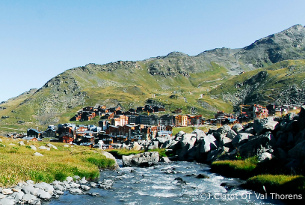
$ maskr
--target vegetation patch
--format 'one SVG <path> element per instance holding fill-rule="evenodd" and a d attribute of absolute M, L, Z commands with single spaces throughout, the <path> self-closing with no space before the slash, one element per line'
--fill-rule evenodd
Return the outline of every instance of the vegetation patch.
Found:
<path fill-rule="evenodd" d="M 108 159 L 98 150 L 82 146 L 76 146 L 64 147 L 64 143 L 51 143 L 59 149 L 43 150 L 38 149 L 35 151 L 30 148 L 30 145 L 34 145 L 37 148 L 41 146 L 45 146 L 46 142 L 29 142 L 25 141 L 26 146 L 19 146 L 18 144 L 19 140 L 14 140 L 6 138 L 1 138 L 3 147 L 0 147 L 0 187 L 6 187 L 14 185 L 21 181 L 32 180 L 36 182 L 45 182 L 49 183 L 55 180 L 63 181 L 66 177 L 77 175 L 81 177 L 85 177 L 88 179 L 95 179 L 99 177 L 99 170 L 105 168 L 114 168 L 115 162 L 114 160 Z M 34 156 L 35 152 L 40 152 L 43 156 Z"/>
<path fill-rule="evenodd" d="M 305 177 L 301 175 L 273 175 L 268 174 L 264 175 L 259 175 L 249 178 L 244 186 L 246 188 L 248 188 L 254 190 L 258 192 L 263 192 L 267 191 L 269 193 L 293 194 L 302 194 L 304 197 L 305 191 Z"/>
<path fill-rule="evenodd" d="M 254 174 L 253 173 L 254 169 L 257 167 L 258 161 L 256 156 L 254 157 L 248 158 L 244 160 L 228 160 L 218 161 L 214 161 L 211 166 L 211 170 L 214 172 L 220 173 L 222 175 L 232 177 L 236 177 L 245 179 L 249 177 Z"/>

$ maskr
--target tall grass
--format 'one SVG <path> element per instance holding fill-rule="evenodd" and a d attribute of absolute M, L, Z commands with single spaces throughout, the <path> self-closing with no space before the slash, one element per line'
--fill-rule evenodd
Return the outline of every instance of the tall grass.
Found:
<path fill-rule="evenodd" d="M 0 149 L 0 186 L 5 187 L 16 184 L 21 181 L 32 180 L 36 182 L 44 181 L 45 182 L 51 182 L 55 180 L 63 180 L 68 176 L 72 176 L 76 175 L 90 179 L 96 179 L 99 175 L 99 169 L 106 168 L 114 168 L 115 161 L 108 159 L 97 150 L 91 149 L 88 147 L 75 146 L 71 147 L 64 147 L 64 143 L 51 143 L 59 149 L 51 149 L 50 151 L 44 150 L 39 150 L 35 151 L 31 149 L 29 145 L 34 145 L 38 147 L 46 144 L 43 142 L 25 142 L 27 146 L 19 146 L 17 140 L 2 138 Z M 44 156 L 32 156 L 36 152 L 40 153 Z"/>

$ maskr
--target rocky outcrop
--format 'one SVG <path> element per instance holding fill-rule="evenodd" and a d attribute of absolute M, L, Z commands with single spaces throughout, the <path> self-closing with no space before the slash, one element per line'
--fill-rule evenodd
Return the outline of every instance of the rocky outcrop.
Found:
<path fill-rule="evenodd" d="M 73 177 L 67 177 L 65 181 L 62 182 L 58 181 L 54 181 L 49 184 L 44 182 L 36 183 L 36 185 L 33 181 L 29 180 L 25 182 L 19 182 L 16 186 L 9 188 L 1 189 L 0 194 L 1 195 L 0 200 L 0 204 L 6 205 L 23 204 L 41 204 L 54 198 L 58 198 L 62 195 L 67 191 L 72 194 L 79 195 L 86 194 L 92 196 L 97 196 L 100 194 L 90 192 L 91 187 L 92 188 L 111 189 L 113 184 L 113 180 L 106 180 L 97 182 L 97 183 L 93 182 L 89 182 L 84 178 L 80 178 L 78 175 Z"/>
<path fill-rule="evenodd" d="M 173 154 L 176 155 L 178 160 L 197 161 L 199 162 L 210 163 L 217 160 L 243 158 L 244 159 L 250 157 L 257 156 L 259 162 L 263 161 L 275 159 L 281 160 L 290 169 L 300 169 L 305 163 L 305 129 L 303 125 L 305 118 L 305 110 L 303 106 L 299 115 L 293 114 L 289 114 L 281 118 L 274 118 L 258 119 L 246 125 L 235 125 L 231 127 L 227 125 L 221 127 L 217 129 L 210 129 L 207 134 L 197 130 L 190 134 L 180 132 L 175 136 L 175 141 L 179 141 L 172 147 L 173 151 Z"/>
<path fill-rule="evenodd" d="M 147 167 L 155 165 L 159 162 L 159 153 L 157 152 L 146 152 L 135 155 L 123 156 L 122 158 L 123 166 L 132 166 Z"/>

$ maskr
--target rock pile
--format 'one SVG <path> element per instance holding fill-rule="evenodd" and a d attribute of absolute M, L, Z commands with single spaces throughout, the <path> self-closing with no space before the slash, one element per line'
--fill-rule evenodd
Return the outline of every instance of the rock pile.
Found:
<path fill-rule="evenodd" d="M 92 182 L 88 182 L 85 178 L 81 178 L 77 176 L 72 177 L 67 177 L 65 181 L 61 182 L 59 181 L 55 181 L 50 184 L 43 182 L 35 184 L 33 181 L 29 180 L 25 182 L 18 183 L 15 187 L 3 189 L 0 189 L 0 204 L 3 205 L 26 204 L 40 205 L 43 201 L 47 201 L 53 198 L 57 198 L 67 192 L 78 195 L 83 194 L 87 194 L 93 196 L 98 196 L 99 194 L 94 192 L 90 192 L 91 187 L 92 188 L 111 189 L 113 184 L 113 180 L 107 180 L 96 182 L 98 183 Z"/>

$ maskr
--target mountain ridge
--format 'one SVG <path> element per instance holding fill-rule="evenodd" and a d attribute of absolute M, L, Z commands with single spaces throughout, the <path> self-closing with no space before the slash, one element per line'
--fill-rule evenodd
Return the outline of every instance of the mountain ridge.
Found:
<path fill-rule="evenodd" d="M 101 65 L 92 63 L 82 66 L 66 70 L 48 81 L 40 88 L 22 102 L 15 104 L 5 111 L 0 111 L 0 115 L 11 115 L 10 120 L 4 120 L 0 123 L 11 123 L 22 120 L 43 126 L 49 123 L 57 123 L 67 121 L 80 107 L 98 104 L 112 105 L 119 104 L 126 109 L 144 105 L 147 100 L 152 98 L 165 106 L 169 112 L 181 107 L 186 114 L 191 108 L 207 116 L 212 116 L 214 111 L 221 110 L 231 112 L 238 103 L 254 102 L 248 99 L 259 99 L 250 97 L 251 89 L 254 94 L 255 86 L 251 88 L 245 83 L 237 80 L 241 73 L 247 73 L 249 80 L 260 71 L 266 70 L 267 74 L 279 72 L 282 67 L 286 68 L 281 75 L 289 74 L 289 68 L 285 67 L 285 61 L 297 62 L 298 72 L 303 73 L 303 59 L 305 59 L 305 28 L 298 24 L 278 33 L 262 38 L 243 48 L 232 49 L 228 48 L 217 48 L 200 53 L 194 56 L 175 51 L 163 56 L 159 56 L 139 61 L 119 61 Z M 240 91 L 221 88 L 227 86 L 237 86 L 232 81 L 244 84 Z M 240 100 L 234 101 L 234 96 L 244 93 Z M 267 99 L 259 102 L 267 103 Z M 14 110 L 14 113 L 9 113 L 9 110 Z M 175 98 L 169 98 L 174 94 Z M 275 71 L 271 70 L 273 65 Z"/>

